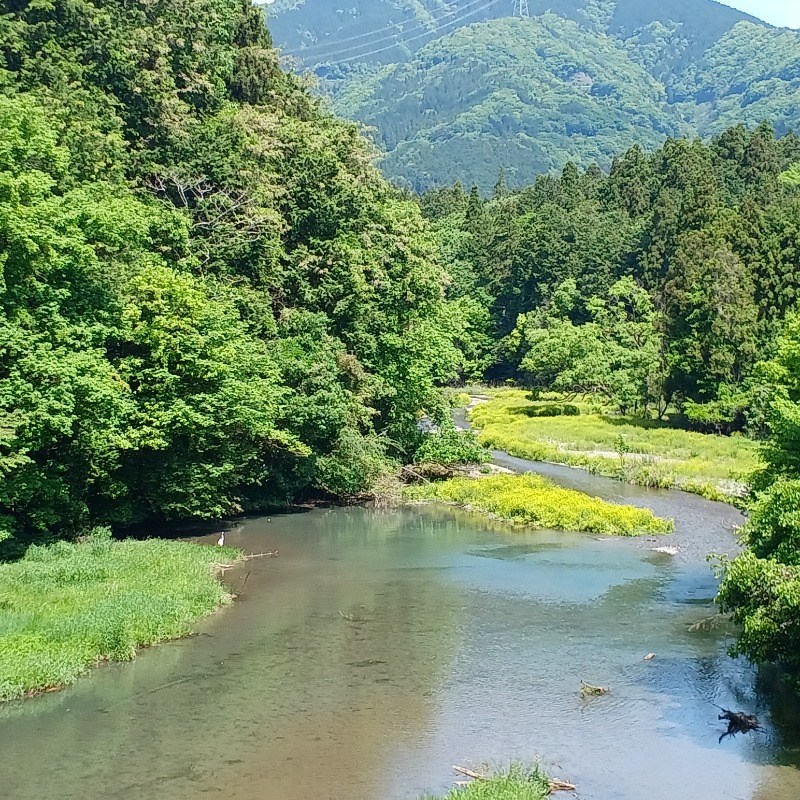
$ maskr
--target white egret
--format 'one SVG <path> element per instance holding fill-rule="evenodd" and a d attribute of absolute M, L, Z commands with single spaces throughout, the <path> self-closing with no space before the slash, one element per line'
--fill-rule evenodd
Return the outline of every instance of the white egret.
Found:
<path fill-rule="evenodd" d="M 226 532 L 222 531 L 218 540 L 217 543 L 218 546 L 224 546 L 225 533 Z"/>

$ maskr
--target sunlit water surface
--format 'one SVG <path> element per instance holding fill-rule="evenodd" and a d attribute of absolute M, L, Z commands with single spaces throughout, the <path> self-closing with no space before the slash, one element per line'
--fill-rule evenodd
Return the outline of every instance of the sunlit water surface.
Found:
<path fill-rule="evenodd" d="M 732 548 L 736 511 L 679 493 L 648 492 L 561 468 L 538 467 L 561 482 L 677 517 L 678 557 L 650 551 L 665 541 L 600 539 L 585 535 L 514 531 L 449 508 L 415 507 L 400 510 L 332 509 L 249 520 L 231 528 L 225 541 L 251 552 L 279 550 L 279 557 L 254 559 L 226 575 L 239 601 L 200 625 L 197 637 L 143 651 L 134 663 L 101 667 L 69 690 L 0 708 L 0 797 L 10 800 L 70 799 L 181 800 L 218 796 L 233 800 L 398 800 L 448 788 L 454 779 L 449 767 L 541 757 L 550 773 L 576 783 L 585 800 L 799 800 L 800 731 L 794 706 L 749 666 L 726 655 L 732 632 L 724 627 L 689 629 L 713 613 L 714 579 L 703 555 Z M 722 727 L 714 704 L 757 712 L 766 731 L 717 743 Z M 609 695 L 584 702 L 579 693 L 581 679 L 611 688 Z"/>

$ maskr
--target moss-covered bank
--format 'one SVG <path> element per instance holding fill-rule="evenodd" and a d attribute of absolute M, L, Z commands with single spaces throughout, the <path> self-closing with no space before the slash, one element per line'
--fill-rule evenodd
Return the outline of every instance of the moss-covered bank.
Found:
<path fill-rule="evenodd" d="M 80 545 L 61 542 L 49 547 L 32 547 L 21 561 L 0 565 L 0 700 L 12 699 L 70 684 L 94 665 L 103 660 L 127 661 L 135 657 L 136 649 L 189 634 L 191 624 L 232 599 L 217 577 L 221 563 L 231 563 L 242 556 L 238 550 L 154 539 L 145 541 L 115 541 L 97 536 Z"/>

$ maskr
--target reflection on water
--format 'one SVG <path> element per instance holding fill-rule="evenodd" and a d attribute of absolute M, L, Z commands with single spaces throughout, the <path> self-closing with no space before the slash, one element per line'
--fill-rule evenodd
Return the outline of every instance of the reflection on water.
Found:
<path fill-rule="evenodd" d="M 401 510 L 336 509 L 247 521 L 228 535 L 230 543 L 253 552 L 279 549 L 279 559 L 254 559 L 227 576 L 234 590 L 245 587 L 239 602 L 202 624 L 196 638 L 147 650 L 132 664 L 103 667 L 68 691 L 0 709 L 0 779 L 4 798 L 32 800 L 44 797 L 188 800 L 204 796 L 254 800 L 401 800 L 450 786 L 450 764 L 542 757 L 554 773 L 578 783 L 581 797 L 602 800 L 673 800 L 678 797 L 798 800 L 800 747 L 795 713 L 782 700 L 774 725 L 769 710 L 775 691 L 745 664 L 727 657 L 729 630 L 688 630 L 692 623 L 712 613 L 713 582 L 702 560 L 674 559 L 650 552 L 639 542 L 545 532 L 490 530 L 479 518 L 450 509 L 416 508 Z M 716 742 L 722 729 L 713 703 L 756 710 L 768 733 Z M 610 695 L 585 703 L 579 696 L 580 679 L 611 687 Z M 708 543 L 724 535 L 725 520 L 696 531 Z M 713 519 L 716 506 L 699 502 L 692 517 Z"/>

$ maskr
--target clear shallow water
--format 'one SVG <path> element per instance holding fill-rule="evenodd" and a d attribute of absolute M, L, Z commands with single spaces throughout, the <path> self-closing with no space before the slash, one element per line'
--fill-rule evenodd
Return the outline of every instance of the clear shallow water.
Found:
<path fill-rule="evenodd" d="M 694 537 L 705 550 L 730 547 L 735 511 L 676 493 L 649 493 L 568 470 L 563 480 L 592 481 L 593 494 L 615 491 L 677 517 L 681 555 L 675 558 L 648 551 L 648 540 L 602 540 L 564 533 L 511 531 L 455 509 L 419 507 L 400 510 L 332 509 L 247 521 L 230 531 L 225 540 L 252 552 L 279 549 L 279 558 L 253 560 L 227 575 L 240 600 L 201 625 L 195 638 L 150 649 L 131 664 L 104 666 L 67 691 L 0 708 L 0 796 L 13 800 L 119 798 L 182 800 L 216 796 L 240 800 L 400 800 L 451 786 L 450 765 L 541 758 L 552 774 L 573 781 L 587 800 L 673 800 L 677 799 L 798 800 L 800 796 L 800 740 L 796 709 L 742 662 L 726 657 L 727 630 L 688 632 L 690 624 L 713 613 L 714 581 L 706 565 L 685 542 Z M 756 711 L 768 732 L 716 742 L 722 729 L 712 703 Z M 580 679 L 612 687 L 610 695 L 584 703 L 579 696 Z"/>

